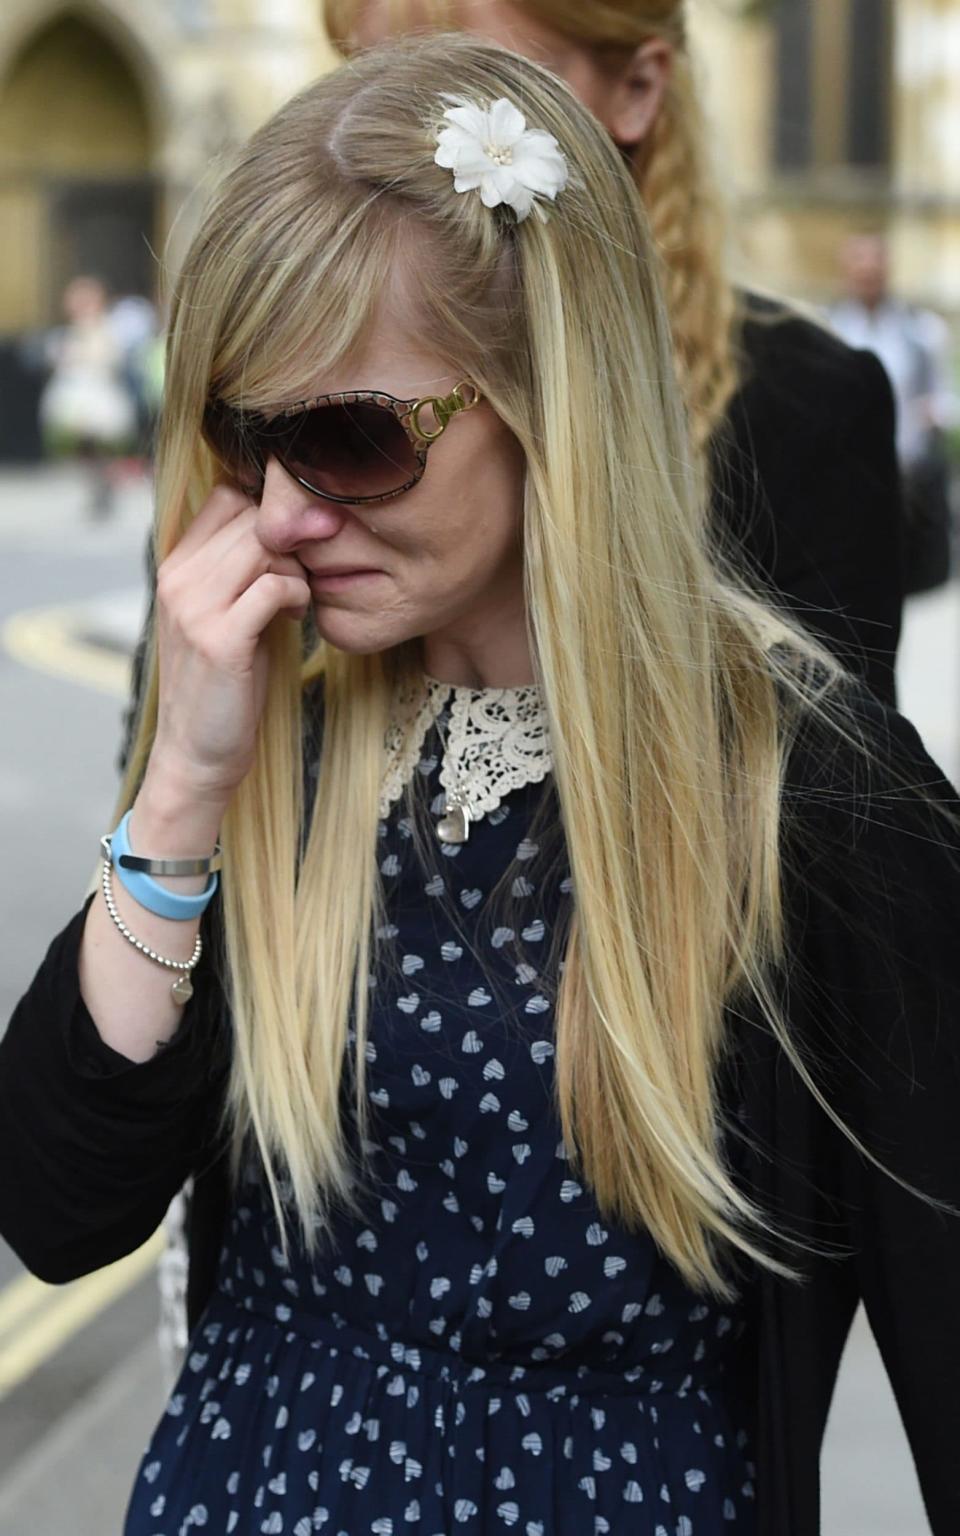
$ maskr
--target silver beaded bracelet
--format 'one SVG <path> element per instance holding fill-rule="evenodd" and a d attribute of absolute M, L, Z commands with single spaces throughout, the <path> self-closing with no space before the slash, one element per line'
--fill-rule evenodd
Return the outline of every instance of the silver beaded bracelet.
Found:
<path fill-rule="evenodd" d="M 113 894 L 110 859 L 104 858 L 102 869 L 102 887 L 107 908 L 113 921 L 125 938 L 138 950 L 152 960 L 179 973 L 171 988 L 171 993 L 176 1003 L 182 1006 L 193 996 L 194 989 L 189 975 L 201 959 L 202 941 L 199 931 L 192 956 L 185 962 L 163 957 L 139 940 L 124 923 L 117 909 Z"/>

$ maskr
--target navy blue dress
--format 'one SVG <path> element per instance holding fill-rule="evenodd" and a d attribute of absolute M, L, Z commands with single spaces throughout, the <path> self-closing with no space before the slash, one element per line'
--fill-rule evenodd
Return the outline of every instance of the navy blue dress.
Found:
<path fill-rule="evenodd" d="M 373 1115 L 363 1216 L 338 1215 L 329 1244 L 309 1261 L 295 1243 L 287 1266 L 255 1164 L 235 1196 L 214 1296 L 195 1331 L 183 1370 L 140 1466 L 124 1536 L 186 1536 L 189 1532 L 345 1536 L 598 1536 L 753 1536 L 751 1450 L 724 1397 L 725 1366 L 746 1325 L 743 1313 L 692 1293 L 648 1239 L 606 1222 L 569 1164 L 553 1102 L 553 1009 L 539 969 L 553 936 L 569 923 L 570 874 L 541 884 L 531 825 L 545 787 L 513 790 L 461 845 L 437 845 L 437 870 L 426 879 L 401 805 L 379 827 L 388 939 L 395 939 L 401 982 L 373 978 L 367 1069 Z M 484 901 L 503 876 L 523 915 L 519 934 L 497 923 Z M 426 738 L 418 772 L 437 797 L 444 711 Z M 442 883 L 462 918 L 456 927 L 437 903 Z"/>

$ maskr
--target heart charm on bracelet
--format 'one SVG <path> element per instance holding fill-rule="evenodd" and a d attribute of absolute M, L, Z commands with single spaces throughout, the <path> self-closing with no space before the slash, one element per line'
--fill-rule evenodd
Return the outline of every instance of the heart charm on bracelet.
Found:
<path fill-rule="evenodd" d="M 148 958 L 165 967 L 179 973 L 176 980 L 171 986 L 171 995 L 178 1004 L 182 1005 L 192 997 L 194 990 L 190 977 L 191 972 L 199 962 L 203 949 L 202 933 L 197 933 L 193 953 L 188 961 L 170 959 L 160 955 L 132 933 L 121 917 L 114 898 L 112 884 L 112 846 L 110 840 L 105 839 L 104 857 L 102 862 L 101 881 L 105 902 L 111 919 L 127 941 Z"/>

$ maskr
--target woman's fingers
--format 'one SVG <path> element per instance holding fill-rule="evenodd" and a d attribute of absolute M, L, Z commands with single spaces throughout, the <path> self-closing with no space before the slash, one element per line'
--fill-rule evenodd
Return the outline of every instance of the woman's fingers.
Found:
<path fill-rule="evenodd" d="M 189 557 L 169 566 L 165 561 L 158 575 L 158 586 L 161 573 L 169 591 L 184 592 L 185 613 L 223 613 L 261 575 L 271 571 L 279 575 L 298 578 L 306 584 L 304 568 L 296 556 L 279 554 L 265 549 L 256 532 L 256 507 L 249 507 L 221 526 Z M 305 595 L 309 598 L 309 588 L 305 587 Z"/>
<path fill-rule="evenodd" d="M 223 482 L 217 484 L 174 548 L 162 563 L 175 569 L 202 549 L 216 536 L 219 531 L 225 529 L 253 505 L 248 495 L 233 485 Z"/>
<path fill-rule="evenodd" d="M 235 632 L 239 640 L 252 630 L 262 632 L 278 613 L 286 612 L 295 618 L 305 617 L 311 603 L 311 593 L 305 579 L 269 571 L 255 579 L 231 607 L 225 622 L 225 643 Z"/>

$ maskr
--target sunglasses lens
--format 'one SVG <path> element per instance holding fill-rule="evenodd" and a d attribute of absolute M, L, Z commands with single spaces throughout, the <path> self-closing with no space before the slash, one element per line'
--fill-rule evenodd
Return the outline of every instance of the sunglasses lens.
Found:
<path fill-rule="evenodd" d="M 206 405 L 203 420 L 203 435 L 209 447 L 232 478 L 245 489 L 259 490 L 262 485 L 265 461 L 256 436 L 249 428 L 241 414 L 215 398 Z"/>
<path fill-rule="evenodd" d="M 416 479 L 419 468 L 416 452 L 399 418 L 389 409 L 371 402 L 325 405 L 290 418 L 277 418 L 258 436 L 264 451 L 274 453 L 287 470 L 316 491 L 347 501 L 373 499 L 401 490 Z"/>

